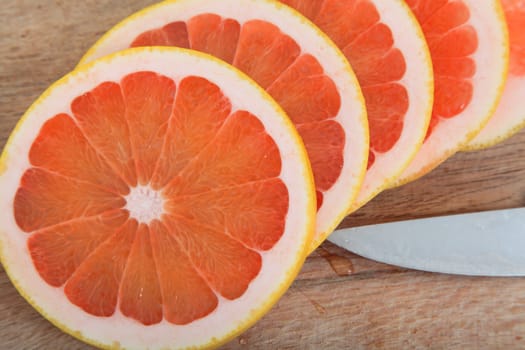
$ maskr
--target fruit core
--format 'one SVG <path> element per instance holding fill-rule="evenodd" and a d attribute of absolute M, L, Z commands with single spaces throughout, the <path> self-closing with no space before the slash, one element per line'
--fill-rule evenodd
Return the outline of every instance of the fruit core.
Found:
<path fill-rule="evenodd" d="M 131 217 L 136 219 L 139 222 L 147 224 L 156 219 L 161 219 L 161 215 L 163 214 L 164 199 L 161 193 L 152 189 L 150 186 L 138 186 L 131 189 L 129 194 L 125 197 L 126 201 L 126 208 L 129 212 Z"/>

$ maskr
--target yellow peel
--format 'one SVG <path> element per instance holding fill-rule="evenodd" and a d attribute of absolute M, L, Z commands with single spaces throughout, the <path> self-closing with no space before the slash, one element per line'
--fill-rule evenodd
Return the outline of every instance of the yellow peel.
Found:
<path fill-rule="evenodd" d="M 74 71 L 52 85 L 37 99 L 20 120 L 10 137 L 2 153 L 1 160 L 2 166 L 6 167 L 9 154 L 14 151 L 15 143 L 25 128 L 35 128 L 31 123 L 31 119 L 36 110 L 42 108 L 47 99 L 52 98 L 57 89 L 64 88 L 74 80 L 89 76 L 94 68 L 104 64 L 111 65 L 112 62 L 125 60 L 129 57 L 145 55 L 185 55 L 193 57 L 197 60 L 206 60 L 227 70 L 238 79 L 249 85 L 280 117 L 280 122 L 287 138 L 293 142 L 298 161 L 302 164 L 301 170 L 297 175 L 297 181 L 306 185 L 303 189 L 305 197 L 305 215 L 300 219 L 303 223 L 304 230 L 294 249 L 297 253 L 293 258 L 295 262 L 288 267 L 283 273 L 283 277 L 272 293 L 267 296 L 262 303 L 253 309 L 245 320 L 229 332 L 218 337 L 213 337 L 210 341 L 198 348 L 213 348 L 225 343 L 237 336 L 251 326 L 269 310 L 289 287 L 302 266 L 308 252 L 308 248 L 314 233 L 315 223 L 315 194 L 312 174 L 303 144 L 293 125 L 276 102 L 265 92 L 242 72 L 233 69 L 218 59 L 205 54 L 183 49 L 163 47 L 129 49 L 103 58 L 95 62 L 80 66 Z M 19 235 L 26 237 L 27 233 L 17 232 L 8 232 L 4 226 L 0 232 L 0 260 L 15 287 L 24 298 L 43 316 L 60 329 L 76 338 L 94 346 L 107 349 L 118 349 L 123 348 L 122 342 L 114 341 L 109 344 L 93 338 L 80 331 L 58 317 L 49 313 L 49 304 L 46 308 L 34 299 L 40 297 L 38 289 L 27 290 L 28 277 L 21 274 L 18 259 L 24 258 L 12 252 L 16 243 L 9 237 Z M 6 180 L 5 173 L 0 175 L 0 185 L 4 185 Z M 26 249 L 25 256 L 29 257 Z"/>

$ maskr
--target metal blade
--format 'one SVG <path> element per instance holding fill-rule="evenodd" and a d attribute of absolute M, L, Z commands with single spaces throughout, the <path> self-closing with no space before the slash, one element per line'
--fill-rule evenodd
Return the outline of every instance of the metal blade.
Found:
<path fill-rule="evenodd" d="M 525 208 L 518 208 L 427 218 L 336 230 L 329 238 L 331 242 L 366 258 L 398 266 L 426 271 L 467 275 L 492 276 L 525 276 Z"/>

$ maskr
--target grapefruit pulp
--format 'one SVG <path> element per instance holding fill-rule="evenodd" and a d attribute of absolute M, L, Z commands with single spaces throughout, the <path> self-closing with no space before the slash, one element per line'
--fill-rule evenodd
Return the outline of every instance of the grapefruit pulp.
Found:
<path fill-rule="evenodd" d="M 8 141 L 0 159 L 3 170 L 0 174 L 2 229 L 0 233 L 0 258 L 12 282 L 24 297 L 43 315 L 63 330 L 91 344 L 107 348 L 144 348 L 155 349 L 217 346 L 239 334 L 264 314 L 287 288 L 303 263 L 314 232 L 315 196 L 313 178 L 304 147 L 294 127 L 274 100 L 242 73 L 207 55 L 174 48 L 143 48 L 125 51 L 77 69 L 50 87 L 25 114 Z"/>
<path fill-rule="evenodd" d="M 315 249 L 336 227 L 349 211 L 361 185 L 365 173 L 368 153 L 368 131 L 364 101 L 357 81 L 346 59 L 333 43 L 317 28 L 297 12 L 275 1 L 261 0 L 176 0 L 163 2 L 142 10 L 119 23 L 107 33 L 90 49 L 80 62 L 88 62 L 103 55 L 133 46 L 146 46 L 159 45 L 187 47 L 215 55 L 240 69 L 251 77 L 279 103 L 294 123 L 305 144 L 314 174 L 318 206 L 316 234 L 311 249 Z"/>
<path fill-rule="evenodd" d="M 333 40 L 346 56 L 355 72 L 365 97 L 370 131 L 370 147 L 367 170 L 361 190 L 350 211 L 358 209 L 393 182 L 409 164 L 421 146 L 428 127 L 433 99 L 433 82 L 431 61 L 425 39 L 418 23 L 409 7 L 401 0 L 390 1 L 378 0 L 280 0 L 301 12 L 316 24 Z"/>
<path fill-rule="evenodd" d="M 504 15 L 499 1 L 493 0 L 482 1 L 472 0 L 406 0 L 408 4 L 414 12 L 422 28 L 430 50 L 433 65 L 435 88 L 433 109 L 429 128 L 424 143 L 414 159 L 393 186 L 400 185 L 416 179 L 426 174 L 462 148 L 479 132 L 493 114 L 502 92 L 508 65 L 508 38 Z"/>

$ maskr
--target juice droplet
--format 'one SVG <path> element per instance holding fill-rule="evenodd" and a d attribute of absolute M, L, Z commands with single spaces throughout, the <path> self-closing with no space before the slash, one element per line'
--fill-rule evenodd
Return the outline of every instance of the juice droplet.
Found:
<path fill-rule="evenodd" d="M 317 248 L 317 253 L 328 262 L 332 269 L 338 276 L 343 277 L 348 276 L 352 274 L 354 270 L 353 264 L 349 258 L 329 252 L 326 248 L 322 247 Z"/>

